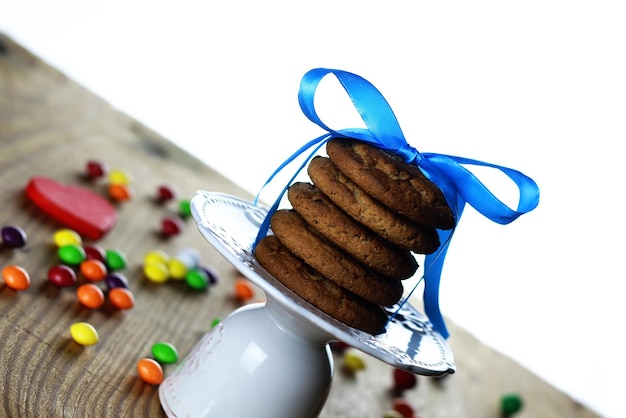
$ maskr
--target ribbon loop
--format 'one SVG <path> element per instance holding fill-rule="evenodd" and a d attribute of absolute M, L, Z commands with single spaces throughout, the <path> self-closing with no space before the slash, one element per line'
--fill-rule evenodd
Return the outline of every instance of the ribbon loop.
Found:
<path fill-rule="evenodd" d="M 289 186 L 322 145 L 334 137 L 347 137 L 361 140 L 398 155 L 406 162 L 419 166 L 424 175 L 441 189 L 455 216 L 455 228 L 467 202 L 489 220 L 502 224 L 507 224 L 537 207 L 539 200 L 539 188 L 531 178 L 516 170 L 493 164 L 467 158 L 431 153 L 422 153 L 408 144 L 391 108 L 380 92 L 370 82 L 355 74 L 336 69 L 316 68 L 306 73 L 301 81 L 298 99 L 301 109 L 308 119 L 324 129 L 327 133 L 307 143 L 297 151 L 270 176 L 261 190 L 270 182 L 275 175 L 298 156 L 313 147 L 313 149 L 275 201 L 259 231 L 256 242 L 266 235 L 269 228 L 269 220 Z M 314 96 L 321 80 L 328 74 L 334 74 L 348 95 L 365 124 L 366 129 L 360 128 L 333 130 L 321 121 L 314 107 Z M 424 263 L 424 306 L 426 314 L 436 330 L 446 339 L 449 335 L 439 308 L 439 284 L 444 260 L 454 229 L 447 231 L 439 231 L 441 246 L 435 253 L 426 255 Z M 501 171 L 511 179 L 519 189 L 519 202 L 516 210 L 511 209 L 499 199 L 472 173 L 461 164 L 489 167 Z"/>

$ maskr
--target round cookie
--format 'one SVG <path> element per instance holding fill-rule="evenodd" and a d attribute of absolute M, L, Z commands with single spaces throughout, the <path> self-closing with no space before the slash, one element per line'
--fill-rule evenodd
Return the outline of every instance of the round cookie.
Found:
<path fill-rule="evenodd" d="M 312 228 L 364 264 L 385 276 L 401 280 L 411 277 L 416 271 L 418 267 L 417 262 L 410 252 L 395 246 L 353 219 L 339 208 L 311 183 L 298 182 L 291 185 L 288 190 L 288 198 L 293 208 Z"/>
<path fill-rule="evenodd" d="M 271 219 L 271 229 L 280 242 L 294 254 L 321 274 L 333 281 L 342 287 L 371 302 L 386 306 L 391 306 L 399 301 L 403 292 L 403 287 L 400 281 L 387 279 L 379 275 L 372 269 L 368 269 L 348 254 L 334 245 L 314 231 L 296 211 L 284 209 L 275 212 Z"/>
<path fill-rule="evenodd" d="M 437 250 L 440 244 L 438 234 L 435 228 L 420 225 L 396 213 L 369 195 L 361 188 L 342 173 L 332 162 L 329 158 L 317 156 L 308 164 L 308 172 L 309 176 L 317 188 L 328 197 L 340 208 L 356 220 L 399 247 L 421 254 L 430 254 Z"/>
<path fill-rule="evenodd" d="M 327 143 L 326 150 L 331 161 L 336 165 L 338 169 L 363 189 L 367 193 L 391 209 L 419 224 L 440 229 L 450 229 L 454 227 L 454 216 L 442 192 L 436 185 L 426 178 L 417 166 L 406 163 L 399 157 L 361 141 L 343 138 L 334 138 Z"/>
<path fill-rule="evenodd" d="M 293 254 L 273 235 L 268 235 L 261 240 L 255 248 L 255 256 L 260 264 L 273 276 L 300 297 L 328 315 L 350 326 L 372 334 L 378 334 L 384 331 L 384 327 L 388 319 L 387 315 L 380 306 L 367 301 L 349 292 L 317 272 Z"/>

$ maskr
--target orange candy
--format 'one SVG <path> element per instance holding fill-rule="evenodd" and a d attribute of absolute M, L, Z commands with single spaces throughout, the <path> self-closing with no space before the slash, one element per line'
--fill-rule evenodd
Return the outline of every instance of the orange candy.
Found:
<path fill-rule="evenodd" d="M 106 277 L 107 273 L 107 269 L 105 265 L 102 261 L 95 259 L 88 259 L 80 263 L 80 270 L 82 275 L 87 279 L 91 281 L 98 281 L 102 280 Z"/>
<path fill-rule="evenodd" d="M 20 291 L 28 289 L 30 286 L 30 277 L 27 271 L 21 267 L 14 265 L 3 267 L 2 272 L 2 277 L 6 285 L 10 288 L 16 291 Z"/>
<path fill-rule="evenodd" d="M 235 290 L 235 297 L 241 301 L 246 301 L 252 299 L 254 295 L 254 292 L 252 287 L 248 280 L 244 278 L 240 278 L 235 280 L 234 286 Z"/>
<path fill-rule="evenodd" d="M 131 199 L 133 195 L 133 192 L 129 185 L 124 184 L 120 183 L 113 183 L 109 185 L 108 190 L 109 195 L 113 200 L 118 201 L 126 201 Z"/>
<path fill-rule="evenodd" d="M 156 385 L 160 384 L 164 380 L 164 375 L 163 370 L 160 364 L 156 361 L 150 358 L 143 358 L 138 361 L 137 366 L 137 370 L 141 379 L 145 382 L 149 384 Z"/>
<path fill-rule="evenodd" d="M 117 287 L 110 290 L 108 294 L 109 299 L 114 306 L 119 309 L 125 310 L 133 308 L 135 303 L 134 297 L 132 293 L 129 289 L 121 287 Z"/>
<path fill-rule="evenodd" d="M 88 308 L 93 309 L 97 309 L 103 306 L 105 299 L 103 291 L 96 285 L 91 283 L 87 283 L 82 285 L 78 287 L 77 292 L 77 296 L 81 304 Z"/>

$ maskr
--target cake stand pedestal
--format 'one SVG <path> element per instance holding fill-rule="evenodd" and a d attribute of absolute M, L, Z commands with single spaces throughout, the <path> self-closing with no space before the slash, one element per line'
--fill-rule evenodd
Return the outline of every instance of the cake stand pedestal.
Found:
<path fill-rule="evenodd" d="M 322 409 L 330 389 L 333 372 L 332 358 L 328 343 L 332 336 L 289 312 L 269 298 L 267 302 L 247 305 L 233 312 L 200 340 L 181 366 L 176 369 L 158 388 L 162 406 L 169 417 L 316 417 Z"/>
<path fill-rule="evenodd" d="M 158 388 L 161 404 L 168 417 L 273 417 L 313 417 L 318 416 L 327 399 L 333 376 L 333 365 L 329 342 L 340 340 L 395 367 L 426 376 L 442 376 L 455 371 L 453 356 L 446 342 L 433 328 L 427 318 L 407 303 L 389 309 L 390 319 L 383 333 L 375 336 L 347 326 L 315 308 L 300 298 L 279 282 L 259 265 L 253 254 L 253 245 L 267 210 L 231 195 L 198 191 L 191 200 L 191 211 L 201 233 L 234 267 L 264 291 L 268 301 L 244 306 L 234 311 L 201 339 L 187 356 Z"/>

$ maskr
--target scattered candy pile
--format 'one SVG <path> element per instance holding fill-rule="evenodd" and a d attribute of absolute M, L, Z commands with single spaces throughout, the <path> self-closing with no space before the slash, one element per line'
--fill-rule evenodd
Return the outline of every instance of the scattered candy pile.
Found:
<path fill-rule="evenodd" d="M 113 226 L 117 213 L 110 214 L 111 206 L 97 194 L 81 187 L 62 185 L 44 177 L 35 177 L 27 184 L 27 195 L 38 207 L 64 225 L 70 224 L 79 226 L 80 230 L 67 227 L 57 230 L 52 237 L 56 258 L 47 271 L 47 280 L 57 288 L 75 288 L 76 299 L 82 308 L 97 310 L 107 306 L 122 311 L 131 310 L 137 302 L 124 272 L 129 264 L 126 254 L 117 248 L 106 249 L 95 243 L 83 243 L 83 233 L 87 233 L 90 240 L 97 241 Z M 202 265 L 198 250 L 187 248 L 170 257 L 164 250 L 153 250 L 144 256 L 143 279 L 153 283 L 164 283 L 170 280 L 186 283 L 188 288 L 197 291 L 205 291 L 218 283 L 218 273 L 211 265 Z M 93 159 L 87 162 L 82 176 L 91 183 L 104 182 L 107 198 L 115 203 L 127 202 L 134 197 L 133 176 L 128 171 L 121 169 L 110 169 L 105 162 Z M 163 378 L 162 365 L 176 363 L 180 355 L 172 343 L 160 341 L 152 346 L 152 358 L 141 358 L 137 364 L 137 372 L 143 381 L 150 384 L 159 384 Z M 191 216 L 190 201 L 182 199 L 178 203 L 176 214 L 169 214 L 163 218 L 159 229 L 163 237 L 170 238 L 181 234 L 184 230 L 184 220 Z M 30 274 L 22 267 L 15 264 L 2 267 L 2 281 L 6 287 L 16 292 L 27 291 L 31 286 Z M 70 326 L 69 335 L 78 344 L 86 347 L 98 344 L 100 337 L 95 327 L 87 322 L 75 322 Z M 8 225 L 1 228 L 0 232 L 2 248 L 10 250 L 18 250 L 27 246 L 27 234 L 20 226 Z M 158 186 L 154 198 L 156 203 L 163 205 L 174 200 L 178 194 L 171 185 L 163 184 Z M 238 282 L 232 292 L 242 301 L 252 299 L 253 291 L 244 292 L 245 286 Z M 109 224 L 99 223 L 98 215 L 101 203 L 105 206 Z M 73 206 L 80 206 L 76 201 L 87 202 L 89 207 L 81 213 L 72 212 Z M 95 220 L 83 215 L 91 210 L 95 213 Z M 212 320 L 212 326 L 218 325 L 220 318 Z M 78 198 L 71 195 L 78 192 Z"/>
<path fill-rule="evenodd" d="M 410 401 L 408 396 L 410 391 L 418 389 L 418 375 L 412 373 L 403 369 L 392 367 L 390 365 L 391 375 L 390 402 L 390 409 L 384 412 L 382 418 L 420 418 L 420 415 Z M 341 362 L 341 371 L 347 376 L 351 378 L 356 378 L 358 374 L 365 371 L 367 367 L 366 356 L 359 351 L 354 349 L 349 345 L 341 341 L 332 341 L 330 345 L 332 352 Z M 522 410 L 523 402 L 519 394 L 515 393 L 505 393 L 500 399 L 498 407 L 499 407 L 500 418 L 511 418 L 516 414 Z M 432 382 L 440 385 L 449 377 L 440 377 L 438 378 L 430 378 Z"/>
<path fill-rule="evenodd" d="M 157 249 L 149 252 L 144 256 L 143 265 L 143 272 L 145 277 L 150 281 L 154 283 L 161 284 L 170 280 L 179 281 L 184 281 L 190 289 L 201 291 L 207 290 L 212 285 L 216 285 L 218 278 L 216 271 L 210 266 L 202 265 L 198 251 L 194 249 L 184 249 L 177 253 L 174 257 L 170 257 L 165 251 Z"/>

